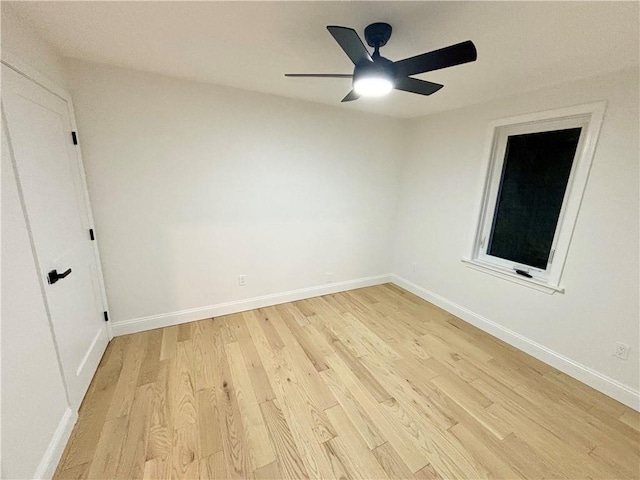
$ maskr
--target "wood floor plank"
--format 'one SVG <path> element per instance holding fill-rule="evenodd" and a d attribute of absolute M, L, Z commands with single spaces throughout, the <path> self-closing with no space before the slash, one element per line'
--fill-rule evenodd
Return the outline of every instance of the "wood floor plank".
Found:
<path fill-rule="evenodd" d="M 443 431 L 414 414 L 412 405 L 392 399 L 381 403 L 398 424 L 402 426 L 412 442 L 439 474 L 445 478 L 487 478 L 487 472 L 471 457 L 464 454 L 464 447 L 447 431 Z"/>
<path fill-rule="evenodd" d="M 229 475 L 223 451 L 216 452 L 217 453 L 201 459 L 199 470 L 201 480 L 213 480 L 228 479 Z"/>
<path fill-rule="evenodd" d="M 444 414 L 438 409 L 433 409 L 430 403 L 424 402 L 424 398 L 418 390 L 414 389 L 410 382 L 405 378 L 399 375 L 393 364 L 389 364 L 382 361 L 378 358 L 367 355 L 361 358 L 360 360 L 370 372 L 375 377 L 382 383 L 386 390 L 392 394 L 391 400 L 396 399 L 409 406 L 414 412 L 428 420 L 430 424 L 438 426 L 440 429 L 445 430 L 455 424 L 455 420 Z"/>
<path fill-rule="evenodd" d="M 486 435 L 474 436 L 472 432 L 462 423 L 458 423 L 449 430 L 451 431 L 470 454 L 489 471 L 491 472 L 494 478 L 514 479 L 521 478 L 520 474 L 513 469 L 510 465 L 497 455 L 500 448 L 500 442 L 491 438 Z"/>
<path fill-rule="evenodd" d="M 222 328 L 215 338 L 216 362 L 219 374 L 216 383 L 216 400 L 219 407 L 221 435 L 224 457 L 229 478 L 249 478 L 251 471 L 244 436 L 244 432 L 239 408 L 237 404 L 235 390 L 225 352 L 224 335 Z"/>
<path fill-rule="evenodd" d="M 615 470 L 620 478 L 638 478 L 640 474 L 639 464 L 637 455 L 625 455 L 607 445 L 599 445 L 587 455 L 589 459 L 595 460 L 594 464 L 590 462 L 585 467 L 585 471 L 598 471 L 599 475 L 592 473 L 593 478 L 605 478 L 606 474 L 601 472 Z"/>
<path fill-rule="evenodd" d="M 194 382 L 196 391 L 204 389 L 211 389 L 214 385 L 214 373 L 216 367 L 214 357 L 214 353 L 211 348 L 214 341 L 214 328 L 212 319 L 208 319 L 194 322 L 192 336 L 194 371 L 195 375 Z"/>
<path fill-rule="evenodd" d="M 366 305 L 359 301 L 357 296 L 357 292 L 351 291 L 334 295 L 336 300 L 346 309 L 380 337 L 394 345 L 398 343 L 408 342 L 412 341 L 415 337 L 414 333 L 402 323 L 394 321 L 389 317 L 378 311 L 371 305 Z"/>
<path fill-rule="evenodd" d="M 640 412 L 636 412 L 628 409 L 623 412 L 623 414 L 619 418 L 620 421 L 637 431 L 640 432 Z"/>
<path fill-rule="evenodd" d="M 311 403 L 316 404 L 321 411 L 336 405 L 337 401 L 331 392 L 321 380 L 317 370 L 285 322 L 284 322 L 277 309 L 272 307 L 264 309 L 265 314 L 270 318 L 271 326 L 273 326 L 281 339 L 287 344 L 287 353 L 291 358 L 291 364 L 298 382 L 299 386 L 307 392 Z"/>
<path fill-rule="evenodd" d="M 128 415 L 132 405 L 141 366 L 146 353 L 145 335 L 144 334 L 136 335 L 132 335 L 125 348 L 122 366 L 107 414 L 106 419 L 114 419 L 119 417 Z"/>
<path fill-rule="evenodd" d="M 194 327 L 196 322 L 186 323 L 178 325 L 178 330 L 177 341 L 180 342 L 191 340 L 193 327 Z"/>
<path fill-rule="evenodd" d="M 146 460 L 158 459 L 159 460 L 148 467 L 155 470 L 158 465 L 167 465 L 171 456 L 172 448 L 172 442 L 173 420 L 169 397 L 170 388 L 171 360 L 159 362 L 159 369 L 156 380 L 151 386 L 152 390 L 151 408 L 147 428 L 147 441 Z"/>
<path fill-rule="evenodd" d="M 145 384 L 136 388 L 135 394 L 127 425 L 122 442 L 122 450 L 116 471 L 116 478 L 122 478 L 137 479 L 143 477 L 146 458 L 147 443 L 149 438 L 147 434 L 149 418 L 152 410 L 153 394 L 153 386 L 149 384 Z"/>
<path fill-rule="evenodd" d="M 279 364 L 283 376 L 281 381 L 282 395 L 278 397 L 280 401 L 287 399 L 287 403 L 294 410 L 296 418 L 312 431 L 317 442 L 321 443 L 336 436 L 333 426 L 324 413 L 324 409 L 336 405 L 337 402 L 324 382 L 320 380 L 323 388 L 310 388 L 311 384 L 303 373 L 297 371 L 294 358 L 288 351 L 283 351 Z M 323 398 L 315 398 L 313 393 L 325 389 L 331 394 L 330 400 L 323 394 Z"/>
<path fill-rule="evenodd" d="M 146 345 L 146 352 L 141 364 L 137 385 L 140 386 L 146 384 L 151 383 L 156 381 L 159 369 L 162 339 L 163 334 L 161 329 L 158 329 L 144 332 Z"/>
<path fill-rule="evenodd" d="M 293 303 L 287 303 L 285 304 L 278 305 L 278 308 L 283 308 L 287 310 L 295 319 L 299 326 L 303 327 L 309 325 L 310 323 L 308 319 L 300 309 Z"/>
<path fill-rule="evenodd" d="M 318 327 L 318 319 L 322 321 L 322 327 L 332 333 L 331 335 L 341 341 L 358 357 L 367 353 L 368 347 L 363 341 L 363 336 L 355 328 L 352 315 L 348 312 L 343 314 L 336 310 L 327 302 L 320 297 L 317 297 L 306 300 L 313 308 L 317 312 L 312 323 Z"/>
<path fill-rule="evenodd" d="M 193 345 L 191 340 L 177 343 L 177 351 L 172 363 L 173 371 L 170 379 L 174 381 L 172 391 L 171 400 L 172 404 L 171 409 L 174 416 L 173 421 L 174 430 L 197 422 L 197 418 L 195 392 L 195 382 L 193 358 Z"/>
<path fill-rule="evenodd" d="M 333 370 L 327 369 L 320 374 L 322 378 L 332 391 L 343 409 L 366 443 L 369 449 L 373 449 L 385 443 L 386 440 L 366 411 L 362 406 L 346 387 L 342 384 Z"/>
<path fill-rule="evenodd" d="M 178 335 L 178 331 L 179 325 L 167 327 L 162 329 L 162 336 L 161 349 L 160 360 L 166 360 L 174 357 L 176 350 Z"/>
<path fill-rule="evenodd" d="M 88 478 L 90 463 L 84 463 L 62 470 L 58 470 L 55 474 L 55 478 L 66 480 L 84 480 Z"/>
<path fill-rule="evenodd" d="M 340 405 L 331 408 L 326 411 L 327 415 L 337 430 L 338 436 L 329 441 L 342 462 L 351 478 L 384 479 L 389 478 L 386 472 L 381 466 L 360 435 L 355 427 L 351 422 Z"/>
<path fill-rule="evenodd" d="M 235 389 L 236 398 L 244 431 L 244 436 L 249 456 L 250 468 L 254 471 L 270 464 L 275 461 L 275 455 L 269 437 L 253 388 L 240 347 L 238 343 L 229 343 L 225 348 Z"/>
<path fill-rule="evenodd" d="M 579 478 L 589 478 L 593 472 L 586 462 L 588 458 L 586 454 L 576 450 L 545 428 L 530 419 L 526 416 L 518 415 L 498 404 L 494 404 L 488 408 L 513 426 L 515 435 L 524 442 L 540 456 L 554 466 L 555 474 L 566 478 L 572 476 Z"/>
<path fill-rule="evenodd" d="M 270 433 L 270 437 L 280 466 L 280 471 L 283 478 L 288 480 L 307 479 L 308 475 L 305 468 L 299 453 L 288 424 L 276 400 L 262 403 L 261 406 L 262 413 Z"/>
<path fill-rule="evenodd" d="M 475 362 L 482 363 L 487 362 L 493 359 L 493 355 L 485 350 L 475 345 L 471 339 L 467 339 L 465 333 L 453 328 L 446 322 L 436 322 L 431 321 L 427 322 L 423 322 L 424 327 L 428 334 L 440 340 L 448 345 L 456 352 L 463 352 L 465 357 Z"/>
<path fill-rule="evenodd" d="M 191 424 L 187 424 L 177 429 L 174 429 L 172 451 L 172 479 L 190 479 L 199 478 L 199 466 L 198 427 L 196 422 Z"/>
<path fill-rule="evenodd" d="M 275 394 L 264 369 L 264 366 L 256 348 L 243 316 L 239 315 L 228 317 L 231 327 L 235 333 L 235 337 L 240 346 L 251 380 L 258 403 L 262 403 L 275 398 Z"/>
<path fill-rule="evenodd" d="M 293 309 L 286 308 L 286 305 L 278 305 L 276 308 L 285 323 L 290 331 L 293 342 L 299 345 L 315 368 L 319 372 L 328 368 L 324 359 L 325 356 L 331 353 L 331 348 L 326 342 L 323 337 L 319 335 L 315 329 L 301 326 L 295 316 L 291 313 Z M 308 319 L 304 318 L 307 320 L 307 325 L 309 325 Z"/>
<path fill-rule="evenodd" d="M 599 445 L 608 446 L 624 455 L 629 457 L 638 456 L 637 445 L 640 435 L 633 429 L 624 424 L 604 422 L 589 411 L 575 410 L 571 404 L 564 399 L 557 401 L 547 397 L 539 391 L 532 390 L 529 386 L 518 386 L 515 391 L 536 404 L 525 409 L 521 407 L 524 402 L 515 403 L 511 402 L 503 402 L 506 407 L 526 415 L 540 425 L 551 431 L 566 442 L 573 445 L 577 448 L 581 448 L 583 452 L 590 452 Z"/>
<path fill-rule="evenodd" d="M 428 459 L 414 443 L 413 436 L 404 431 L 404 426 L 385 413 L 377 401 L 359 381 L 355 375 L 338 356 L 336 355 L 327 358 L 331 368 L 337 375 L 340 380 L 367 412 L 378 428 L 385 436 L 412 472 L 419 470 L 428 463 Z"/>
<path fill-rule="evenodd" d="M 437 388 L 443 392 L 454 402 L 488 430 L 492 432 L 496 437 L 502 440 L 513 431 L 512 426 L 501 417 L 495 415 L 488 407 L 494 403 L 477 390 L 470 384 L 464 382 L 458 378 L 452 377 L 438 376 L 430 380 Z"/>
<path fill-rule="evenodd" d="M 89 468 L 88 478 L 115 478 L 123 446 L 122 441 L 125 435 L 129 417 L 121 416 L 110 420 L 106 420 L 104 425 Z"/>
<path fill-rule="evenodd" d="M 353 355 L 350 350 L 346 348 L 342 342 L 337 341 L 333 343 L 333 345 L 335 352 L 340 358 L 347 365 L 357 378 L 367 390 L 380 403 L 393 397 L 387 390 L 365 367 L 358 358 Z"/>
<path fill-rule="evenodd" d="M 342 320 L 346 322 L 352 338 L 357 338 L 365 350 L 364 355 L 377 356 L 390 360 L 396 360 L 402 358 L 390 345 L 360 322 L 353 314 L 348 312 L 341 315 Z"/>
<path fill-rule="evenodd" d="M 53 478 L 240 479 L 443 479 L 450 478 L 639 479 L 640 456 L 640 414 L 393 284 L 384 284 L 115 338 L 110 342 L 79 411 L 78 420 Z"/>
<path fill-rule="evenodd" d="M 143 478 L 145 480 L 169 480 L 171 477 L 171 465 L 170 458 L 163 458 L 157 457 L 146 461 L 145 464 Z"/>
<path fill-rule="evenodd" d="M 298 398 L 302 392 L 295 387 L 295 375 L 282 349 L 274 349 L 272 344 L 267 338 L 258 316 L 251 312 L 245 312 L 243 315 L 255 345 L 277 397 L 273 401 L 283 413 L 309 478 L 331 478 L 334 473 L 329 459 L 318 442 L 317 438 L 328 426 L 328 419 L 323 420 L 324 413 L 315 409 L 308 409 L 304 399 Z M 311 416 L 312 412 L 322 416 Z M 294 382 L 294 386 L 289 385 Z"/>
<path fill-rule="evenodd" d="M 197 410 L 199 427 L 200 447 L 200 454 L 201 458 L 210 457 L 222 450 L 222 441 L 220 435 L 221 428 L 220 423 L 221 415 L 217 401 L 215 388 L 211 388 L 201 390 L 197 392 Z"/>
<path fill-rule="evenodd" d="M 372 450 L 372 451 L 378 462 L 385 471 L 390 479 L 413 479 L 414 475 L 413 474 L 402 460 L 390 444 L 387 442 Z"/>
<path fill-rule="evenodd" d="M 328 460 L 331 467 L 331 475 L 324 478 L 335 479 L 340 479 L 340 480 L 352 478 L 347 470 L 340 457 L 341 455 L 337 452 L 335 447 L 332 442 L 327 441 L 321 444 L 321 447 L 325 455 Z"/>
<path fill-rule="evenodd" d="M 338 330 L 334 326 L 333 322 L 328 322 L 323 314 L 319 314 L 312 317 L 308 317 L 312 326 L 314 326 L 319 333 L 324 337 L 325 341 L 335 349 L 335 345 L 339 342 L 343 349 L 347 349 L 352 356 L 358 358 L 362 353 L 363 349 L 358 347 L 350 338 L 346 337 Z"/>
<path fill-rule="evenodd" d="M 291 397 L 285 395 L 278 399 L 277 404 L 285 416 L 306 471 L 309 478 L 317 480 L 334 477 L 334 465 L 322 447 L 323 443 L 319 443 L 316 437 L 316 432 L 305 414 L 298 408 L 291 404 Z"/>
<path fill-rule="evenodd" d="M 256 480 L 270 480 L 283 479 L 277 462 L 275 461 L 271 463 L 254 471 L 253 474 L 253 478 Z"/>
<path fill-rule="evenodd" d="M 256 314 L 261 326 L 265 333 L 265 335 L 273 349 L 278 350 L 282 349 L 284 347 L 284 343 L 278 334 L 269 317 L 269 313 L 264 310 L 266 309 L 258 309 Z"/>
<path fill-rule="evenodd" d="M 509 463 L 511 467 L 518 471 L 519 476 L 526 478 L 563 478 L 563 476 L 558 474 L 551 460 L 547 459 L 541 455 L 525 441 L 520 438 L 515 434 L 511 434 L 501 442 L 502 452 L 506 453 L 509 459 Z M 574 476 L 569 478 L 576 478 Z"/>
<path fill-rule="evenodd" d="M 435 469 L 430 463 L 420 470 L 415 474 L 415 480 L 443 480 L 443 478 Z"/>

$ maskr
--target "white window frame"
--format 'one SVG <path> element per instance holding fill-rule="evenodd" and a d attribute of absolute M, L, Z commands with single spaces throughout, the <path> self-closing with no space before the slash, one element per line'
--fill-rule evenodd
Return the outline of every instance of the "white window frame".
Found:
<path fill-rule="evenodd" d="M 483 170 L 487 173 L 482 182 L 481 194 L 475 214 L 476 223 L 470 243 L 469 254 L 463 261 L 472 268 L 548 293 L 565 292 L 561 285 L 562 273 L 585 189 L 606 107 L 606 101 L 591 104 L 568 107 L 501 119 L 492 122 L 489 128 L 487 145 L 485 150 Z M 498 197 L 508 136 L 557 130 L 577 127 L 582 128 L 559 217 L 548 263 L 546 269 L 541 269 L 489 255 L 487 251 Z M 527 272 L 531 278 L 515 273 L 516 269 Z"/>

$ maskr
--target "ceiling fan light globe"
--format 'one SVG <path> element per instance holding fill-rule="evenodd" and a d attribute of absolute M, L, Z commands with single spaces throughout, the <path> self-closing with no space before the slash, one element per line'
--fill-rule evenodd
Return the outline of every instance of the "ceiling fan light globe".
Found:
<path fill-rule="evenodd" d="M 366 97 L 372 97 L 383 96 L 389 93 L 393 88 L 393 83 L 390 79 L 383 77 L 362 77 L 355 80 L 353 84 L 353 88 L 358 95 Z"/>

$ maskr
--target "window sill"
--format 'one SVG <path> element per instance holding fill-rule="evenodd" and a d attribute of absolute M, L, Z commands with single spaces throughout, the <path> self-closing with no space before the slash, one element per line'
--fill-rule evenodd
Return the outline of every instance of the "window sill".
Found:
<path fill-rule="evenodd" d="M 505 269 L 503 269 L 474 260 L 467 258 L 463 258 L 462 261 L 466 266 L 475 270 L 489 274 L 493 276 L 537 290 L 548 294 L 552 294 L 557 292 L 564 293 L 564 288 L 546 283 L 533 279 L 528 279 Z"/>

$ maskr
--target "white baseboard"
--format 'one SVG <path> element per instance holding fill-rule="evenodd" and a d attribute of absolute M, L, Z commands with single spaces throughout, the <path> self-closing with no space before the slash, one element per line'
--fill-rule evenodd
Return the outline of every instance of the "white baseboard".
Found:
<path fill-rule="evenodd" d="M 115 322 L 112 325 L 113 336 L 118 336 L 205 319 L 294 301 L 370 286 L 391 282 L 391 274 L 376 276 L 363 278 L 311 287 L 285 292 L 267 295 L 236 301 L 217 304 L 191 309 Z"/>
<path fill-rule="evenodd" d="M 524 336 L 502 326 L 439 295 L 394 274 L 391 281 L 397 285 L 492 335 L 540 360 L 549 365 L 634 409 L 640 412 L 640 393 L 625 385 L 542 345 Z"/>
<path fill-rule="evenodd" d="M 51 479 L 57 467 L 71 434 L 78 417 L 77 412 L 68 407 L 63 415 L 53 435 L 51 440 L 33 477 L 35 479 Z"/>

